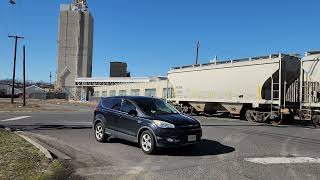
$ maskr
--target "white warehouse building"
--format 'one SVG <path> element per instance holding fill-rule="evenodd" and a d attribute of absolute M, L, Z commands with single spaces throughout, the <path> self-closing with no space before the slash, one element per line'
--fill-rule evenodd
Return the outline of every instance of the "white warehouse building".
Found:
<path fill-rule="evenodd" d="M 146 77 L 148 78 L 140 77 L 119 77 L 115 78 L 80 78 L 76 79 L 76 86 L 85 87 L 93 87 L 93 99 L 102 97 L 119 96 L 144 96 L 160 98 L 172 98 L 174 93 L 171 87 L 168 82 L 167 77 Z"/>

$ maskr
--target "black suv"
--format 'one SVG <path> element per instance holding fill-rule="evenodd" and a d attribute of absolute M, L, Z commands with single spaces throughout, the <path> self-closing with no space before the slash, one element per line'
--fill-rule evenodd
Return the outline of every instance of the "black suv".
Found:
<path fill-rule="evenodd" d="M 116 97 L 101 98 L 95 110 L 94 115 L 93 127 L 94 127 L 96 140 L 100 142 L 105 142 L 110 137 L 114 137 L 124 139 L 130 141 L 139 143 L 144 153 L 151 154 L 155 151 L 157 147 L 170 147 L 194 144 L 201 142 L 202 130 L 199 122 L 191 117 L 181 114 L 174 108 L 163 100 L 149 97 L 129 96 L 118 96 Z"/>

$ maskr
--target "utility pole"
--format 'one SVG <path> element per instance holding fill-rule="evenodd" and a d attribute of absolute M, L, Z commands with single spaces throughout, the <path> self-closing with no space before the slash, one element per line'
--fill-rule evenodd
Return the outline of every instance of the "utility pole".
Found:
<path fill-rule="evenodd" d="M 198 60 L 199 50 L 199 44 L 200 44 L 198 40 L 196 50 L 196 64 L 198 64 Z"/>
<path fill-rule="evenodd" d="M 14 61 L 13 70 L 12 85 L 11 100 L 11 104 L 15 103 L 14 102 L 14 94 L 15 78 L 16 63 L 16 59 L 17 47 L 18 39 L 22 39 L 25 37 L 15 36 L 7 36 L 10 38 L 15 38 L 15 42 L 14 57 Z"/>
<path fill-rule="evenodd" d="M 23 106 L 26 106 L 26 77 L 25 79 L 26 75 L 24 74 L 26 74 L 25 67 L 25 58 L 26 60 L 25 46 L 23 46 Z"/>
<path fill-rule="evenodd" d="M 51 91 L 51 77 L 52 79 L 51 70 L 50 72 L 50 76 L 49 74 L 50 80 L 49 91 Z"/>

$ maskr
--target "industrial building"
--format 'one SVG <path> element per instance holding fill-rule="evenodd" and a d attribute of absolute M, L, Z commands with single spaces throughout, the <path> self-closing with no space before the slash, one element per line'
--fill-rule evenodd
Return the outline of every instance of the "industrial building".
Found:
<path fill-rule="evenodd" d="M 110 62 L 110 77 L 130 77 L 130 74 L 127 69 L 127 63 L 123 62 Z"/>
<path fill-rule="evenodd" d="M 84 78 L 92 76 L 92 60 L 93 38 L 93 27 L 94 21 L 92 16 L 88 9 L 86 0 L 74 0 L 73 4 L 62 4 L 60 8 L 59 28 L 58 47 L 58 52 L 57 75 L 56 88 L 61 91 L 67 93 L 69 99 L 76 99 L 77 95 L 81 93 L 81 90 L 75 86 L 75 78 Z M 88 89 L 82 88 L 82 91 L 88 91 Z M 84 94 L 88 94 L 87 92 Z"/>
<path fill-rule="evenodd" d="M 0 84 L 0 97 L 11 97 L 12 89 L 12 85 L 10 85 Z M 14 96 L 17 97 L 21 95 L 22 93 L 19 89 L 15 88 L 14 89 Z"/>
<path fill-rule="evenodd" d="M 108 78 L 76 78 L 76 86 L 81 88 L 86 87 L 93 87 L 94 91 L 93 96 L 89 99 L 93 100 L 101 97 L 118 96 L 132 95 L 133 96 L 145 96 L 161 98 L 172 98 L 173 94 L 173 89 L 169 85 L 166 77 L 119 77 L 117 78 L 112 77 Z M 80 99 L 84 99 L 83 95 Z"/>

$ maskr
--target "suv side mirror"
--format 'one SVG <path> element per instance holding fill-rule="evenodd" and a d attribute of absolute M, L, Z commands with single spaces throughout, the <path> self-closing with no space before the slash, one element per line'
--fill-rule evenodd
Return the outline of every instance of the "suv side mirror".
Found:
<path fill-rule="evenodd" d="M 137 114 L 138 114 L 136 110 L 131 110 L 127 113 L 132 116 L 137 116 Z"/>

